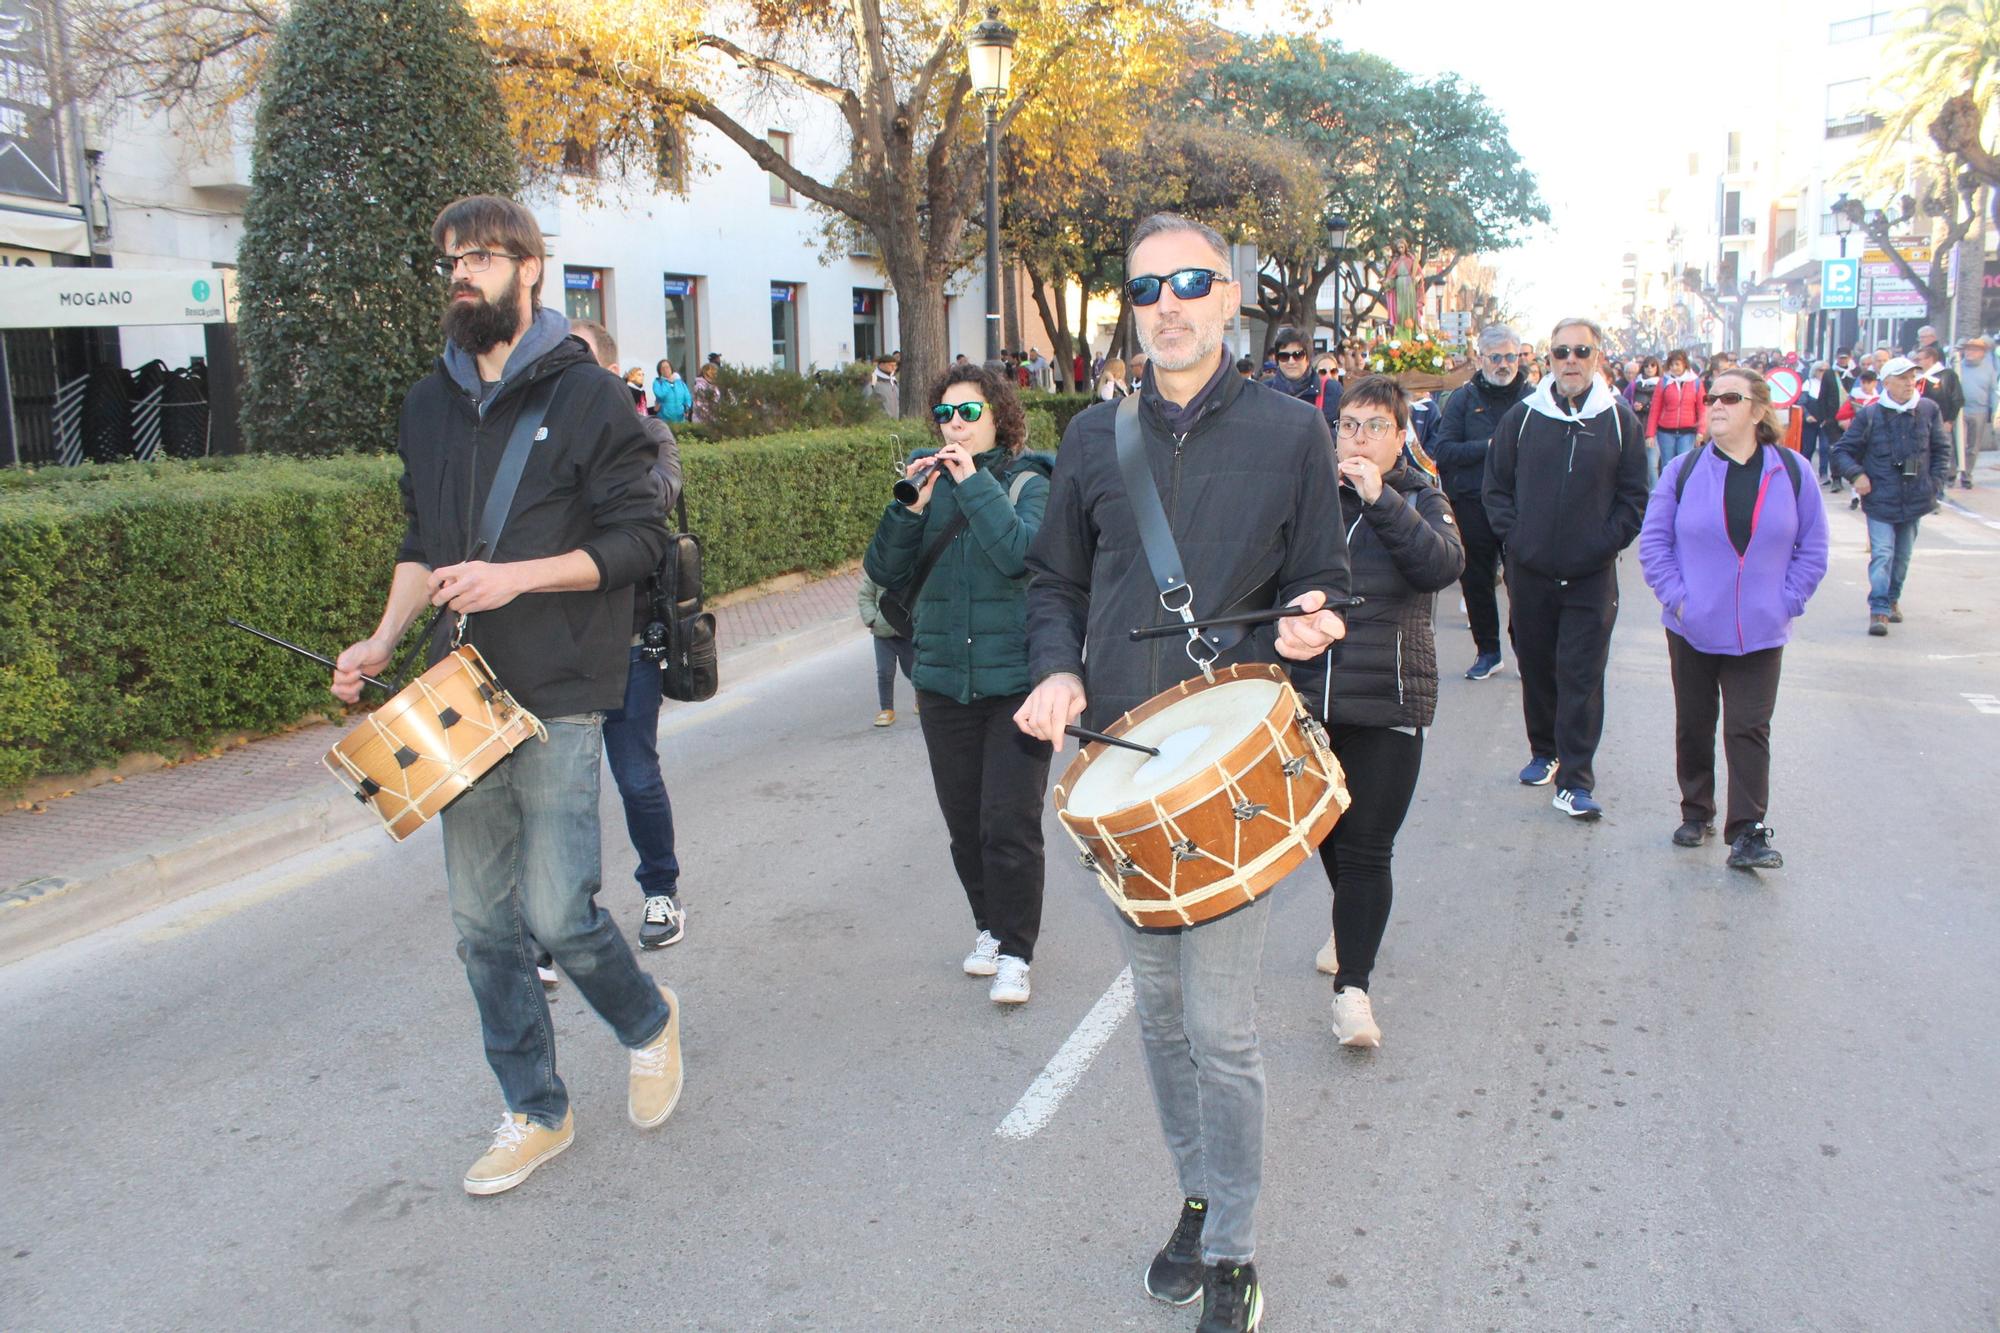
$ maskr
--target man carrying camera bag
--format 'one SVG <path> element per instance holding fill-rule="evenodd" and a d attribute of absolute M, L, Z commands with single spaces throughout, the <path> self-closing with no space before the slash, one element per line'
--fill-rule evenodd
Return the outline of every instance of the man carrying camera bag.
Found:
<path fill-rule="evenodd" d="M 678 865 L 671 808 L 656 745 L 662 694 L 661 656 L 664 651 L 664 628 L 658 624 L 646 584 L 635 587 L 633 635 L 623 707 L 605 714 L 603 729 L 605 751 L 624 807 L 628 833 L 639 856 L 635 876 L 646 901 L 638 936 L 641 948 L 654 949 L 680 942 L 685 932 L 685 913 L 678 899 Z M 644 417 L 640 422 L 659 450 L 653 471 L 661 486 L 665 514 L 672 516 L 682 483 L 677 443 L 669 426 L 657 417 Z M 617 346 L 607 329 L 594 321 L 571 321 L 571 331 L 584 340 L 601 366 L 617 371 Z"/>
<path fill-rule="evenodd" d="M 1869 533 L 1869 635 L 1887 636 L 1890 624 L 1902 622 L 1899 600 L 1921 518 L 1936 508 L 1950 476 L 1951 444 L 1937 404 L 1919 395 L 1916 388 L 1918 366 L 1908 358 L 1896 357 L 1881 367 L 1882 395 L 1859 409 L 1834 449 L 1832 466 L 1836 475 L 1848 480 L 1862 503 Z"/>

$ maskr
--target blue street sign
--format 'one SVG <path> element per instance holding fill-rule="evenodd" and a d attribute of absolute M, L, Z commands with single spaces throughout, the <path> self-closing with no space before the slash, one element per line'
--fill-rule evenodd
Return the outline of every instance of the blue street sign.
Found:
<path fill-rule="evenodd" d="M 1857 309 L 1859 302 L 1860 259 L 1827 259 L 1822 262 L 1821 308 L 1827 310 L 1842 310 Z"/>

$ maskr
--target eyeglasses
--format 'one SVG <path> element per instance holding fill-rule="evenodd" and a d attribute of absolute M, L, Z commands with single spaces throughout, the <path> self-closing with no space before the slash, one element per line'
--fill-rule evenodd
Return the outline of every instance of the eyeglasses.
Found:
<path fill-rule="evenodd" d="M 1212 270 L 1189 267 L 1167 275 L 1143 275 L 1128 279 L 1125 287 L 1132 304 L 1136 306 L 1150 306 L 1159 300 L 1163 284 L 1170 287 L 1176 297 L 1182 300 L 1193 300 L 1206 297 L 1222 275 Z"/>
<path fill-rule="evenodd" d="M 1516 364 L 1521 358 L 1519 353 L 1487 353 L 1486 359 L 1495 364 Z"/>
<path fill-rule="evenodd" d="M 1738 405 L 1745 401 L 1746 395 L 1740 392 L 1731 391 L 1716 393 L 1705 394 L 1705 401 L 1710 407 L 1719 404 L 1733 406 Z"/>
<path fill-rule="evenodd" d="M 1395 421 L 1385 418 L 1374 418 L 1364 421 L 1344 416 L 1338 420 L 1337 431 L 1341 438 L 1350 439 L 1363 434 L 1369 439 L 1378 441 L 1387 437 L 1397 429 Z"/>
<path fill-rule="evenodd" d="M 978 422 L 985 412 L 987 404 L 980 401 L 967 401 L 954 404 L 939 404 L 933 407 L 932 414 L 935 421 L 940 425 L 948 424 L 955 414 L 962 420 L 968 423 Z"/>
<path fill-rule="evenodd" d="M 1279 361 L 1298 361 L 1307 359 L 1307 354 L 1303 349 L 1298 350 L 1278 350 L 1275 354 L 1275 359 Z"/>
<path fill-rule="evenodd" d="M 1594 354 L 1595 348 L 1587 343 L 1573 346 L 1564 344 L 1557 344 L 1550 349 L 1551 358 L 1558 361 L 1570 359 L 1573 355 L 1578 360 L 1587 360 Z"/>
<path fill-rule="evenodd" d="M 482 249 L 473 249 L 456 255 L 440 253 L 434 261 L 435 267 L 440 275 L 448 279 L 453 277 L 461 262 L 469 273 L 478 274 L 487 271 L 494 259 L 500 258 L 518 262 L 525 256 Z"/>

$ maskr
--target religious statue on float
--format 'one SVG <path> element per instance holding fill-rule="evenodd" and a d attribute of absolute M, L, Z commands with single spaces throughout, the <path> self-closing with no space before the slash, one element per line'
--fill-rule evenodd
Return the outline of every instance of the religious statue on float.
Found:
<path fill-rule="evenodd" d="M 1384 291 L 1389 327 L 1394 330 L 1422 325 L 1423 303 L 1419 293 L 1422 280 L 1421 266 L 1411 252 L 1408 242 L 1399 240 L 1395 245 L 1394 254 L 1384 270 Z"/>

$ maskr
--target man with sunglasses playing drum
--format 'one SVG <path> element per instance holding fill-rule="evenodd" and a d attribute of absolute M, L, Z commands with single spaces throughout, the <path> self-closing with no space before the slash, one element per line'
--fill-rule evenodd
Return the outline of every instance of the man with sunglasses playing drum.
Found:
<path fill-rule="evenodd" d="M 660 487 L 650 471 L 658 455 L 620 379 L 600 367 L 561 312 L 538 304 L 547 258 L 533 213 L 514 200 L 477 195 L 448 204 L 433 226 L 445 288 L 444 354 L 406 398 L 398 427 L 406 527 L 379 627 L 338 655 L 333 694 L 355 703 L 365 674 L 383 674 L 403 633 L 427 607 L 445 608 L 428 648 L 431 662 L 443 657 L 456 624 L 490 664 L 499 684 L 547 726 L 547 740 L 528 742 L 461 796 L 441 816 L 450 905 L 486 1048 L 507 1109 L 490 1145 L 462 1178 L 467 1193 L 487 1196 L 512 1189 L 574 1140 L 574 1117 L 555 1059 L 554 1031 L 530 940 L 546 948 L 629 1052 L 628 1117 L 642 1129 L 662 1124 L 678 1101 L 682 1080 L 679 1002 L 644 974 L 614 922 L 593 900 L 601 881 L 599 785 L 603 715 L 625 703 L 635 586 L 655 569 L 668 541 Z M 511 507 L 491 551 L 474 537 L 517 421 L 553 387 L 542 426 L 533 434 Z"/>
<path fill-rule="evenodd" d="M 1554 807 L 1577 820 L 1597 820 L 1604 812 L 1595 797 L 1594 755 L 1603 730 L 1605 668 L 1618 607 L 1617 555 L 1638 536 L 1649 495 L 1645 441 L 1636 415 L 1600 372 L 1602 332 L 1593 321 L 1572 318 L 1558 323 L 1550 341 L 1551 374 L 1500 419 L 1488 450 L 1482 496 L 1492 530 L 1504 547 L 1511 633 L 1520 675 L 1530 760 L 1518 777 L 1525 786 L 1558 785 Z"/>
<path fill-rule="evenodd" d="M 1315 406 L 1244 381 L 1222 347 L 1222 329 L 1241 301 L 1222 236 L 1189 218 L 1157 213 L 1139 223 L 1130 241 L 1126 289 L 1150 366 L 1137 388 L 1143 452 L 1180 556 L 1197 618 L 1232 610 L 1298 605 L 1308 613 L 1261 626 L 1219 655 L 1215 665 L 1313 659 L 1346 633 L 1327 601 L 1347 594 L 1348 570 L 1331 434 Z M 1267 894 L 1241 909 L 1191 928 L 1151 932 L 1122 925 L 1150 1081 L 1184 1199 L 1178 1224 L 1145 1276 L 1148 1294 L 1179 1305 L 1203 1299 L 1200 1333 L 1255 1329 L 1263 1307 L 1254 1264 L 1254 1215 L 1263 1163 L 1264 1081 L 1254 1002 L 1271 899 Z M 1028 555 L 1030 675 L 1037 683 L 1015 718 L 1022 730 L 1062 748 L 1070 722 L 1101 729 L 1159 692 L 1200 673 L 1200 665 L 1172 639 L 1131 643 L 1127 631 L 1165 618 L 1118 464 L 1114 426 L 1118 404 L 1098 404 L 1072 418 L 1060 452 L 1044 522 Z"/>

